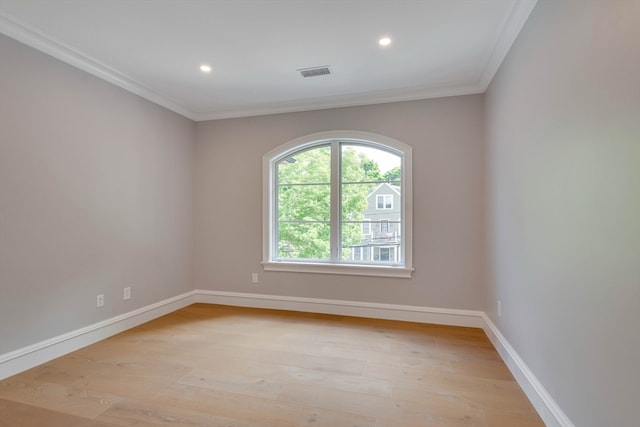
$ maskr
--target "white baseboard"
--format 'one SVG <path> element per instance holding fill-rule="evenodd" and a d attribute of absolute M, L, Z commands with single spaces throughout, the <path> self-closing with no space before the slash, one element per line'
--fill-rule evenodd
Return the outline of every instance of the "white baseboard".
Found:
<path fill-rule="evenodd" d="M 267 295 L 196 290 L 69 332 L 5 354 L 0 354 L 0 380 L 16 374 L 54 359 L 184 307 L 196 302 L 236 306 L 287 310 L 375 318 L 472 327 L 482 327 L 484 323 L 482 317 L 483 313 L 478 311 L 443 309 L 348 301 Z"/>
<path fill-rule="evenodd" d="M 436 308 L 389 304 L 242 293 L 202 290 L 195 290 L 133 311 L 14 351 L 0 355 L 0 380 L 36 366 L 156 318 L 197 302 L 224 305 L 330 314 L 457 326 L 482 328 L 547 426 L 552 427 L 574 427 L 574 425 L 553 399 L 507 340 L 484 312 L 480 311 Z"/>
<path fill-rule="evenodd" d="M 564 413 L 510 344 L 485 313 L 480 311 L 433 308 L 413 306 L 296 297 L 199 290 L 196 295 L 197 302 L 246 307 L 289 310 L 308 312 L 416 322 L 482 328 L 547 426 L 552 427 L 574 427 L 574 425 Z"/>
<path fill-rule="evenodd" d="M 483 313 L 483 320 L 485 324 L 484 330 L 490 340 L 524 392 L 542 419 L 545 423 L 547 427 L 574 427 L 574 425 L 546 390 L 516 351 L 493 323 L 487 315 Z"/>
<path fill-rule="evenodd" d="M 198 302 L 215 304 L 259 308 L 276 309 L 339 315 L 415 322 L 480 328 L 484 327 L 483 312 L 479 311 L 435 308 L 351 301 L 267 295 L 261 294 L 237 293 L 217 291 L 198 290 L 196 298 Z"/>
<path fill-rule="evenodd" d="M 0 380 L 16 374 L 114 335 L 141 324 L 189 305 L 195 302 L 195 290 L 187 293 L 102 321 L 46 340 L 5 354 L 0 354 Z"/>

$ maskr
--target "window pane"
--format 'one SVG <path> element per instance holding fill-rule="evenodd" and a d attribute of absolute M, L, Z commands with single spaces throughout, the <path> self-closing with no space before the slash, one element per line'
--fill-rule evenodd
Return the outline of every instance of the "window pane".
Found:
<path fill-rule="evenodd" d="M 331 148 L 328 144 L 295 153 L 279 161 L 278 164 L 277 179 L 278 185 L 293 184 L 325 184 L 330 183 L 331 175 Z"/>
<path fill-rule="evenodd" d="M 300 222 L 280 222 L 278 226 L 278 258 L 283 259 L 302 259 L 329 260 L 330 256 L 330 227 L 329 223 Z"/>
<path fill-rule="evenodd" d="M 341 157 L 342 172 L 341 193 L 342 210 L 341 215 L 341 259 L 381 264 L 397 263 L 401 260 L 396 255 L 401 243 L 401 158 L 384 150 L 356 144 L 342 144 Z M 381 256 L 380 249 L 382 244 L 385 248 Z"/>
<path fill-rule="evenodd" d="M 393 263 L 398 262 L 397 251 L 397 247 L 393 246 L 386 246 L 382 247 L 374 247 L 373 256 L 374 261 L 381 263 Z"/>
<path fill-rule="evenodd" d="M 300 138 L 301 144 L 292 150 L 290 142 L 264 156 L 264 171 L 271 178 L 264 183 L 265 208 L 264 227 L 266 237 L 264 241 L 265 269 L 276 271 L 299 271 L 324 272 L 409 277 L 412 271 L 411 242 L 411 215 L 402 211 L 405 205 L 411 205 L 411 194 L 403 201 L 402 189 L 405 184 L 410 188 L 411 148 L 401 142 L 382 137 L 380 143 L 360 139 L 361 133 L 346 133 L 342 140 L 333 136 L 316 140 Z M 347 265 L 355 263 L 364 267 L 368 264 L 399 268 L 366 268 L 352 269 Z"/>
<path fill-rule="evenodd" d="M 370 220 L 365 220 L 362 224 L 362 231 L 363 235 L 369 235 L 371 232 L 371 225 Z"/>
<path fill-rule="evenodd" d="M 305 259 L 328 260 L 330 256 L 330 208 L 331 186 L 330 182 L 331 170 L 331 146 L 324 145 L 295 153 L 281 160 L 277 164 L 277 242 L 277 258 L 286 259 Z"/>
<path fill-rule="evenodd" d="M 330 221 L 330 196 L 331 188 L 330 184 L 322 184 L 320 185 L 304 185 L 300 186 L 288 185 L 280 186 L 278 190 L 278 221 Z"/>

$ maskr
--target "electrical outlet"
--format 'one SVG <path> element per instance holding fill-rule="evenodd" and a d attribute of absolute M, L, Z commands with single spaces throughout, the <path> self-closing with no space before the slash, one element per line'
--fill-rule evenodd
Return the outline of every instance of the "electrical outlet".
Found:
<path fill-rule="evenodd" d="M 256 284 L 257 283 L 259 282 L 258 277 L 258 273 L 252 273 L 252 283 Z"/>
<path fill-rule="evenodd" d="M 103 294 L 99 294 L 98 296 L 97 294 L 96 304 L 97 308 L 103 307 L 104 305 L 104 296 Z"/>
<path fill-rule="evenodd" d="M 502 315 L 502 311 L 501 302 L 499 299 L 497 302 L 497 311 L 498 317 L 501 317 Z"/>
<path fill-rule="evenodd" d="M 131 288 L 129 287 L 125 287 L 123 290 L 123 299 L 125 300 L 129 300 L 131 297 Z"/>

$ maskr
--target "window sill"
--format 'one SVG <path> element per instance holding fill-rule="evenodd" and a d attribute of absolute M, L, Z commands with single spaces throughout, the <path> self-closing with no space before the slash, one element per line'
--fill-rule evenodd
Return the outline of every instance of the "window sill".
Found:
<path fill-rule="evenodd" d="M 411 278 L 413 268 L 386 266 L 364 265 L 339 264 L 321 263 L 286 262 L 268 261 L 262 263 L 264 271 L 297 272 L 310 273 L 349 275 L 385 277 L 406 278 Z"/>

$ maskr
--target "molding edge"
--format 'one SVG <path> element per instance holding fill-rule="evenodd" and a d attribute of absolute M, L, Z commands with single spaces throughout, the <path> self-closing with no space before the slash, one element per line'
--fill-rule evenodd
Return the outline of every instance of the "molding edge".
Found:
<path fill-rule="evenodd" d="M 495 43 L 494 48 L 485 64 L 479 79 L 483 94 L 485 92 L 499 69 L 502 63 L 507 56 L 530 15 L 536 5 L 538 0 L 522 0 L 513 4 L 510 14 L 507 16 L 503 25 L 503 29 Z"/>
<path fill-rule="evenodd" d="M 371 318 L 427 323 L 455 326 L 482 328 L 546 425 L 550 427 L 575 427 L 523 360 L 485 313 L 481 311 L 450 309 L 350 301 L 240 293 L 218 291 L 198 290 L 196 296 L 197 302 L 204 303 L 259 308 L 276 309 Z"/>
<path fill-rule="evenodd" d="M 449 309 L 389 304 L 245 293 L 202 290 L 194 290 L 85 327 L 40 342 L 5 354 L 0 354 L 0 380 L 16 374 L 159 317 L 195 303 L 217 304 L 244 307 L 285 310 L 425 323 L 455 326 L 482 328 L 546 425 L 550 427 L 575 427 L 574 425 L 485 312 L 470 310 Z"/>
<path fill-rule="evenodd" d="M 119 333 L 194 303 L 195 297 L 195 290 L 132 311 L 49 339 L 30 345 L 8 353 L 0 354 L 0 380 L 47 362 L 51 360 Z"/>
<path fill-rule="evenodd" d="M 203 290 L 198 290 L 196 296 L 197 302 L 204 303 L 257 308 L 275 309 L 370 318 L 416 322 L 455 326 L 483 328 L 484 324 L 483 312 L 470 310 L 448 309 L 401 305 L 325 299 L 228 292 Z"/>
<path fill-rule="evenodd" d="M 103 80 L 185 117 L 193 120 L 194 114 L 175 102 L 166 98 L 152 89 L 119 71 L 103 63 L 34 29 L 5 13 L 0 11 L 0 33 L 1 33 L 22 43 L 72 66 L 86 72 Z"/>
<path fill-rule="evenodd" d="M 203 121 L 286 113 L 371 105 L 484 93 L 512 46 L 538 0 L 523 0 L 515 2 L 502 25 L 502 30 L 495 41 L 494 45 L 483 66 L 476 81 L 463 84 L 446 84 L 429 87 L 406 88 L 399 93 L 390 93 L 396 91 L 386 91 L 370 94 L 352 94 L 341 97 L 318 98 L 304 101 L 293 101 L 264 106 L 251 106 L 247 108 L 206 112 L 192 111 L 175 101 L 165 96 L 159 91 L 150 87 L 118 70 L 24 23 L 7 13 L 0 11 L 0 32 L 5 35 L 66 63 L 196 122 Z"/>
<path fill-rule="evenodd" d="M 484 312 L 482 316 L 485 325 L 484 330 L 489 339 L 498 352 L 500 356 L 505 363 L 528 398 L 544 422 L 549 427 L 575 427 L 571 421 L 547 391 L 534 374 L 496 326 Z"/>
<path fill-rule="evenodd" d="M 336 97 L 328 99 L 317 98 L 301 102 L 285 102 L 266 107 L 254 106 L 248 108 L 232 110 L 227 110 L 205 113 L 193 113 L 191 119 L 197 122 L 202 121 L 261 116 L 277 114 L 294 113 L 341 108 L 357 107 L 402 102 L 418 101 L 423 100 L 466 95 L 483 94 L 486 88 L 477 83 L 463 85 L 447 86 L 440 86 L 428 88 L 420 87 L 405 91 L 406 93 L 392 95 L 387 93 L 373 96 L 372 98 L 366 98 L 356 95 L 346 97 Z"/>

